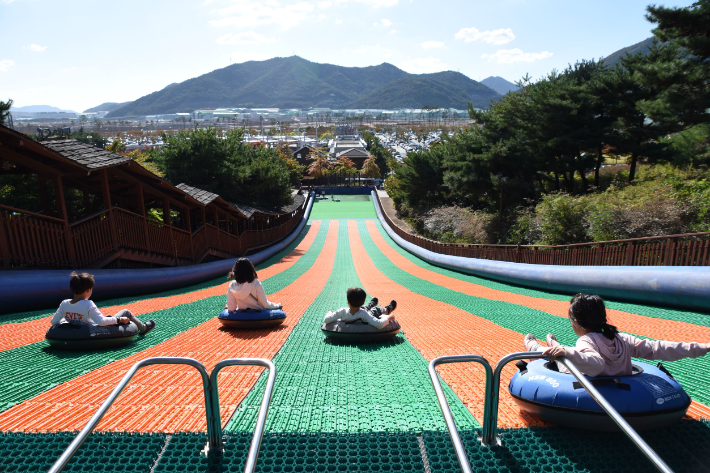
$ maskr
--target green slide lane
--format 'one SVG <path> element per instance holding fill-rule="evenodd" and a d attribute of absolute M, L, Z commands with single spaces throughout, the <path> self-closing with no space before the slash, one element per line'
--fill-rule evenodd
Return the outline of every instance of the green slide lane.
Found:
<path fill-rule="evenodd" d="M 312 219 L 338 219 L 346 217 L 350 219 L 363 218 L 376 218 L 376 213 L 370 195 L 343 195 L 335 196 L 341 201 L 337 202 L 330 200 L 330 195 L 328 195 L 328 200 L 322 200 L 316 199 L 313 206 L 310 217 Z"/>
<path fill-rule="evenodd" d="M 334 267 L 325 288 L 307 310 L 273 361 L 277 369 L 277 377 L 266 427 L 269 433 L 288 432 L 330 432 L 349 433 L 405 431 L 418 433 L 427 430 L 446 430 L 427 370 L 428 363 L 401 333 L 390 342 L 371 344 L 340 344 L 326 340 L 320 328 L 326 311 L 346 305 L 345 293 L 347 288 L 360 285 L 350 251 L 347 222 L 341 220 Z M 252 429 L 266 382 L 263 376 L 237 410 L 227 426 L 228 431 L 248 431 Z M 456 420 L 462 428 L 473 428 L 477 426 L 475 419 L 447 387 L 446 389 Z"/>
<path fill-rule="evenodd" d="M 6 410 L 14 405 L 48 390 L 61 383 L 72 379 L 112 362 L 117 359 L 122 359 L 161 343 L 218 315 L 224 306 L 225 296 L 221 295 L 142 315 L 143 320 L 152 319 L 156 321 L 156 327 L 150 334 L 123 348 L 107 351 L 79 352 L 54 350 L 44 341 L 0 352 L 0 372 L 4 373 L 0 381 L 0 411 Z M 311 267 L 323 248 L 329 228 L 322 225 L 315 240 L 309 249 L 292 267 L 262 282 L 266 293 L 271 294 L 280 290 L 297 279 Z"/>
<path fill-rule="evenodd" d="M 547 333 L 554 333 L 561 344 L 574 346 L 577 339 L 567 319 L 525 306 L 468 295 L 421 279 L 399 268 L 386 257 L 375 244 L 367 229 L 365 222 L 358 222 L 358 228 L 364 247 L 376 266 L 392 280 L 418 294 L 452 305 L 472 314 L 491 321 L 499 326 L 521 333 L 521 352 L 523 348 L 522 341 L 524 334 L 533 333 L 538 339 L 545 340 Z M 673 362 L 664 362 L 664 364 L 685 388 L 689 395 L 699 402 L 710 406 L 710 391 L 707 387 L 707 374 L 710 370 L 710 356 L 694 359 L 686 359 Z"/>
<path fill-rule="evenodd" d="M 376 224 L 381 235 L 394 250 L 418 266 L 435 272 L 444 275 L 475 284 L 494 289 L 527 296 L 569 302 L 573 294 L 563 294 L 527 288 L 483 278 L 439 267 L 427 262 L 408 252 L 394 242 L 378 220 Z M 620 301 L 605 301 L 607 307 L 613 309 L 655 318 L 685 322 L 703 326 L 710 327 L 710 314 L 690 310 L 667 308 Z"/>

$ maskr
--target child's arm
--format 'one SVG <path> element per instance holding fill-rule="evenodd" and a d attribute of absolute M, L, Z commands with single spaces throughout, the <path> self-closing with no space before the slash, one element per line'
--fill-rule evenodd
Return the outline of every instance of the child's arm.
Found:
<path fill-rule="evenodd" d="M 237 310 L 238 306 L 236 298 L 232 292 L 232 291 L 228 290 L 227 293 L 227 301 L 225 307 L 225 309 L 227 309 L 231 312 Z"/>
<path fill-rule="evenodd" d="M 254 280 L 254 287 L 251 292 L 251 293 L 256 299 L 259 305 L 264 309 L 279 309 L 283 307 L 283 305 L 279 303 L 275 303 L 268 300 L 264 291 L 263 286 L 259 280 Z"/>
<path fill-rule="evenodd" d="M 51 325 L 56 325 L 60 323 L 63 318 L 62 305 L 61 303 L 60 305 L 55 313 L 52 317 L 50 321 Z"/>
<path fill-rule="evenodd" d="M 365 314 L 363 317 L 366 322 L 371 325 L 377 328 L 382 328 L 389 324 L 390 319 L 394 318 L 394 315 L 382 315 L 381 318 L 376 318 L 366 310 L 362 310 Z"/>
<path fill-rule="evenodd" d="M 345 308 L 341 308 L 341 309 L 334 311 L 329 311 L 326 315 L 324 319 L 324 323 L 330 323 L 336 321 L 342 317 L 347 309 Z"/>
<path fill-rule="evenodd" d="M 652 360 L 673 361 L 679 360 L 685 358 L 696 358 L 707 354 L 708 350 L 708 344 L 692 342 L 676 342 L 657 340 L 640 339 L 627 334 L 618 334 L 627 344 L 631 351 L 631 356 Z"/>
<path fill-rule="evenodd" d="M 89 310 L 89 317 L 92 322 L 97 325 L 101 326 L 114 325 L 118 323 L 118 318 L 111 316 L 104 316 L 92 301 Z"/>

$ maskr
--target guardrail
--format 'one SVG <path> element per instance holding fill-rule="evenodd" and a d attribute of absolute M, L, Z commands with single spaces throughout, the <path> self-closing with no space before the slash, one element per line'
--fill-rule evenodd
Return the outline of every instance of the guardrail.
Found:
<path fill-rule="evenodd" d="M 447 243 L 440 242 L 409 233 L 392 221 L 382 206 L 379 193 L 375 192 L 384 219 L 394 232 L 406 241 L 436 253 L 455 256 L 520 263 L 554 265 L 625 266 L 710 266 L 710 232 L 704 232 L 596 242 L 565 245 L 498 245 Z"/>
<path fill-rule="evenodd" d="M 438 357 L 431 361 L 428 368 L 430 377 L 463 473 L 473 473 L 447 400 L 444 394 L 436 369 L 439 364 L 463 362 L 475 362 L 480 364 L 485 368 L 486 376 L 484 407 L 484 416 L 482 427 L 481 444 L 493 447 L 503 445 L 496 434 L 497 428 L 499 394 L 502 369 L 509 363 L 516 360 L 546 358 L 541 352 L 519 352 L 506 355 L 496 365 L 494 370 L 484 357 L 477 355 L 459 355 Z M 674 473 L 671 469 L 601 394 L 571 361 L 564 358 L 558 358 L 557 361 L 562 363 L 592 397 L 661 473 Z"/>
<path fill-rule="evenodd" d="M 217 380 L 219 372 L 227 366 L 242 366 L 246 365 L 259 366 L 266 368 L 269 372 L 264 394 L 259 410 L 256 425 L 244 469 L 244 473 L 253 473 L 261 444 L 265 422 L 272 393 L 276 374 L 275 366 L 267 359 L 228 359 L 217 363 L 209 375 L 204 365 L 195 359 L 182 357 L 155 357 L 142 360 L 134 364 L 67 448 L 49 470 L 49 473 L 60 473 L 65 466 L 90 434 L 94 430 L 105 414 L 139 369 L 147 366 L 159 364 L 182 364 L 194 367 L 201 375 L 205 400 L 208 442 L 205 448 L 206 454 L 219 453 L 222 449 L 222 433 Z"/>

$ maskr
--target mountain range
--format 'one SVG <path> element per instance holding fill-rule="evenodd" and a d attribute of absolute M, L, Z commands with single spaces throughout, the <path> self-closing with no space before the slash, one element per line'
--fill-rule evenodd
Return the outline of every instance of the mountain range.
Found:
<path fill-rule="evenodd" d="M 502 95 L 504 95 L 512 91 L 516 91 L 519 89 L 517 85 L 501 77 L 497 76 L 491 76 L 479 82 L 492 89 Z"/>
<path fill-rule="evenodd" d="M 297 56 L 291 56 L 231 65 L 168 87 L 140 98 L 109 113 L 106 118 L 148 115 L 191 111 L 202 108 L 231 107 L 249 107 L 300 108 L 317 107 L 340 108 L 420 108 L 424 105 L 465 109 L 470 101 L 476 108 L 487 108 L 492 100 L 498 100 L 500 94 L 460 73 L 451 71 L 431 74 L 410 74 L 388 63 L 366 67 L 346 67 L 311 62 Z"/>
<path fill-rule="evenodd" d="M 642 52 L 643 54 L 647 54 L 653 42 L 654 36 L 640 42 L 630 46 L 617 51 L 608 56 L 604 58 L 604 62 L 607 67 L 612 67 L 623 57 L 628 54 L 633 55 Z"/>
<path fill-rule="evenodd" d="M 61 109 L 53 106 L 45 105 L 28 105 L 30 106 L 16 107 L 12 107 L 13 112 L 35 113 L 56 112 L 62 112 L 75 113 L 74 111 L 70 110 Z"/>
<path fill-rule="evenodd" d="M 130 103 L 130 101 L 121 103 L 111 102 L 106 102 L 102 104 L 95 107 L 89 108 L 82 113 L 93 113 L 103 111 L 109 112 L 115 110 L 124 106 Z"/>

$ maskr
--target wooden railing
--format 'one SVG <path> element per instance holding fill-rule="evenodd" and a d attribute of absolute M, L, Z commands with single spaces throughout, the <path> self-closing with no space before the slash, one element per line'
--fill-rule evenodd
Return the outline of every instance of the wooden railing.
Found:
<path fill-rule="evenodd" d="M 307 200 L 296 211 L 272 217 L 278 226 L 257 231 L 246 231 L 239 235 L 233 234 L 209 224 L 200 227 L 192 233 L 117 207 L 98 212 L 68 225 L 63 220 L 6 206 L 0 205 L 0 267 L 7 269 L 25 267 L 35 267 L 76 268 L 101 266 L 119 253 L 132 252 L 132 258 L 169 265 L 190 264 L 211 248 L 219 251 L 221 256 L 241 256 L 254 249 L 272 244 L 289 234 L 303 215 L 307 204 Z"/>
<path fill-rule="evenodd" d="M 498 245 L 443 243 L 408 233 L 393 222 L 386 213 L 376 192 L 379 207 L 386 222 L 395 233 L 406 241 L 436 253 L 473 258 L 521 263 L 557 265 L 620 266 L 710 266 L 710 232 L 684 234 L 553 246 L 547 245 Z"/>
<path fill-rule="evenodd" d="M 66 249 L 65 232 L 65 224 L 63 220 L 17 209 L 11 207 L 0 205 L 0 246 L 3 250 L 0 254 L 1 267 L 8 268 L 17 266 L 42 267 L 66 267 L 71 263 Z"/>

